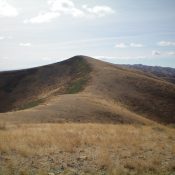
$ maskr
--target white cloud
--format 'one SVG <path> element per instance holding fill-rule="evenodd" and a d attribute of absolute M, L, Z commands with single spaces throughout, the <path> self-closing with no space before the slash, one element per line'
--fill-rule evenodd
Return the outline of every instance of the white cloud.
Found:
<path fill-rule="evenodd" d="M 49 8 L 47 12 L 43 13 L 43 12 L 38 14 L 37 16 L 29 19 L 24 20 L 24 23 L 44 23 L 52 21 L 52 19 L 56 18 L 62 15 L 68 15 L 72 17 L 78 18 L 83 17 L 103 17 L 110 14 L 114 13 L 114 10 L 111 8 L 107 6 L 96 6 L 89 8 L 88 9 L 87 5 L 83 5 L 82 8 L 77 7 L 72 0 L 48 0 L 48 2 Z"/>
<path fill-rule="evenodd" d="M 117 59 L 121 59 L 126 60 L 137 59 L 135 60 L 140 59 L 146 59 L 148 57 L 144 56 L 127 56 L 125 57 L 117 57 Z"/>
<path fill-rule="evenodd" d="M 175 46 L 175 42 L 169 41 L 161 41 L 157 43 L 159 44 L 157 45 L 165 47 L 168 46 Z"/>
<path fill-rule="evenodd" d="M 157 56 L 161 55 L 160 51 L 156 50 L 153 50 L 152 53 L 153 56 Z"/>
<path fill-rule="evenodd" d="M 93 56 L 94 58 L 104 60 L 124 60 L 139 59 L 145 59 L 148 57 L 146 56 L 124 56 L 126 57 L 122 56 L 118 56 L 114 57 L 113 55 L 113 57 L 109 56 Z"/>
<path fill-rule="evenodd" d="M 118 43 L 120 44 L 116 44 L 115 47 L 118 48 L 127 48 L 128 46 L 124 43 Z"/>
<path fill-rule="evenodd" d="M 165 57 L 170 56 L 175 56 L 175 52 L 173 51 L 165 52 L 163 51 L 153 50 L 152 53 L 153 56 L 161 56 L 159 55 L 163 56 L 167 56 Z"/>
<path fill-rule="evenodd" d="M 130 47 L 134 47 L 138 48 L 143 47 L 143 45 L 139 43 L 130 43 Z"/>
<path fill-rule="evenodd" d="M 0 40 L 4 40 L 6 38 L 4 36 L 0 36 Z"/>
<path fill-rule="evenodd" d="M 45 23 L 49 22 L 55 18 L 56 18 L 61 15 L 57 12 L 47 12 L 45 13 L 39 13 L 37 16 L 30 19 L 28 19 L 24 20 L 24 23 Z"/>
<path fill-rule="evenodd" d="M 0 40 L 11 39 L 12 39 L 12 36 L 0 36 Z"/>
<path fill-rule="evenodd" d="M 30 47 L 31 45 L 31 43 L 20 43 L 19 46 L 26 47 Z"/>
<path fill-rule="evenodd" d="M 130 44 L 122 43 L 118 43 L 120 44 L 116 44 L 115 47 L 118 48 L 122 48 L 133 47 L 138 48 L 143 47 L 143 45 L 139 43 L 128 43 Z"/>
<path fill-rule="evenodd" d="M 107 15 L 115 13 L 113 9 L 111 7 L 105 6 L 95 6 L 91 8 L 90 8 L 86 5 L 81 6 L 83 7 L 83 9 L 91 15 L 99 17 L 103 17 Z"/>
<path fill-rule="evenodd" d="M 74 17 L 80 17 L 84 16 L 84 12 L 81 10 L 77 8 L 76 7 L 74 3 L 72 1 L 68 0 L 49 0 L 48 3 L 50 6 L 50 10 L 54 12 L 59 12 L 61 14 L 66 14 L 70 15 Z"/>
<path fill-rule="evenodd" d="M 53 11 L 68 11 L 66 10 L 71 9 L 75 8 L 75 6 L 73 2 L 69 0 L 49 0 L 48 3 L 50 5 L 50 9 Z"/>
<path fill-rule="evenodd" d="M 10 4 L 5 0 L 0 0 L 0 17 L 15 17 L 19 14 L 18 13 L 17 9 Z"/>
<path fill-rule="evenodd" d="M 104 59 L 116 59 L 116 57 L 110 56 L 91 56 L 94 58 L 103 60 Z"/>
<path fill-rule="evenodd" d="M 52 58 L 45 57 L 41 58 L 43 61 L 52 61 L 54 59 Z"/>
<path fill-rule="evenodd" d="M 175 56 L 175 52 L 173 51 L 166 53 L 171 56 Z"/>

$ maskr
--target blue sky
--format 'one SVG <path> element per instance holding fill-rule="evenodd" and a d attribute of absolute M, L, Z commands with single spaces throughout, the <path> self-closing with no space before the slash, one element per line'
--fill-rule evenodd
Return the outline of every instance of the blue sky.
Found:
<path fill-rule="evenodd" d="M 29 0 L 0 0 L 0 70 L 18 69 L 42 65 L 60 61 L 76 55 L 86 55 L 114 63 L 125 64 L 138 64 L 155 65 L 175 67 L 175 0 L 85 0 Z"/>

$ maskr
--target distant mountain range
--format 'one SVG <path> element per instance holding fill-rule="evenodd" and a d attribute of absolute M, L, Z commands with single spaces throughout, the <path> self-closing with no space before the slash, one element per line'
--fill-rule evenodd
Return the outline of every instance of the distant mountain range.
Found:
<path fill-rule="evenodd" d="M 166 67 L 154 66 L 148 66 L 140 64 L 137 64 L 133 65 L 123 65 L 123 67 L 128 68 L 144 71 L 145 73 L 149 73 L 150 75 L 150 73 L 163 79 L 175 84 L 175 68 Z"/>

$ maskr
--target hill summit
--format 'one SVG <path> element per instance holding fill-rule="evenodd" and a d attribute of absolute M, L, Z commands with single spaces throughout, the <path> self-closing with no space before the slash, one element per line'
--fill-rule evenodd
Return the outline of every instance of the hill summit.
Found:
<path fill-rule="evenodd" d="M 67 60 L 53 64 L 48 65 L 35 68 L 16 71 L 2 72 L 0 74 L 0 96 L 1 100 L 0 105 L 0 117 L 2 116 L 8 120 L 14 120 L 20 122 L 38 122 L 65 122 L 69 121 L 74 122 L 88 122 L 111 123 L 147 123 L 155 121 L 162 123 L 175 123 L 175 113 L 174 109 L 175 105 L 175 85 L 169 82 L 149 73 L 101 61 L 85 56 L 76 56 Z"/>

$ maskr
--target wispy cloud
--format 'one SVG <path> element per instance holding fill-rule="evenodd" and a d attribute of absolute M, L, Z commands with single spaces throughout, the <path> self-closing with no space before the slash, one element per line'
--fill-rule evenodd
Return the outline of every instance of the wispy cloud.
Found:
<path fill-rule="evenodd" d="M 102 60 L 124 60 L 139 59 L 145 59 L 148 57 L 146 56 L 115 56 L 117 57 L 111 56 L 93 56 L 94 58 Z"/>
<path fill-rule="evenodd" d="M 143 47 L 143 45 L 139 43 L 130 43 L 130 47 L 134 47 L 138 48 Z"/>
<path fill-rule="evenodd" d="M 118 43 L 120 44 L 116 44 L 115 47 L 118 48 L 123 48 L 132 47 L 139 48 L 143 47 L 143 45 L 139 43 L 128 43 L 130 44 L 126 43 Z"/>
<path fill-rule="evenodd" d="M 19 43 L 19 46 L 24 47 L 30 47 L 31 45 L 31 43 Z"/>
<path fill-rule="evenodd" d="M 152 52 L 152 56 L 167 56 L 165 57 L 175 56 L 175 51 L 171 51 L 167 52 L 165 51 L 153 50 Z"/>
<path fill-rule="evenodd" d="M 73 1 L 69 0 L 48 0 L 48 11 L 40 13 L 36 16 L 29 19 L 24 20 L 24 23 L 43 23 L 50 22 L 54 19 L 60 16 L 64 15 L 68 15 L 75 18 L 86 17 L 103 17 L 110 14 L 114 13 L 114 11 L 111 7 L 107 6 L 100 6 L 100 5 L 92 7 L 88 7 L 87 5 L 83 5 L 82 8 L 78 8 L 76 4 Z"/>
<path fill-rule="evenodd" d="M 105 6 L 95 6 L 90 8 L 86 5 L 84 5 L 82 6 L 85 11 L 91 15 L 101 17 L 111 14 L 115 13 L 115 12 L 111 7 Z"/>
<path fill-rule="evenodd" d="M 152 52 L 152 56 L 157 56 L 161 55 L 161 52 L 157 50 L 153 50 Z"/>
<path fill-rule="evenodd" d="M 0 40 L 10 39 L 14 38 L 11 36 L 0 36 Z"/>
<path fill-rule="evenodd" d="M 48 3 L 50 6 L 50 10 L 54 12 L 59 12 L 61 14 L 65 14 L 70 15 L 74 17 L 80 17 L 84 15 L 84 12 L 78 8 L 76 6 L 73 1 L 69 0 L 49 0 Z"/>
<path fill-rule="evenodd" d="M 0 36 L 0 40 L 4 40 L 6 38 L 4 36 Z"/>
<path fill-rule="evenodd" d="M 118 43 L 120 44 L 116 44 L 115 47 L 118 48 L 127 48 L 128 46 L 124 43 Z"/>
<path fill-rule="evenodd" d="M 37 16 L 30 19 L 28 19 L 24 20 L 24 23 L 45 23 L 49 22 L 54 19 L 58 17 L 59 16 L 61 15 L 57 12 L 47 12 L 45 13 L 39 13 Z"/>
<path fill-rule="evenodd" d="M 173 51 L 166 53 L 171 56 L 175 56 L 175 52 Z"/>
<path fill-rule="evenodd" d="M 171 41 L 161 41 L 157 43 L 159 46 L 167 47 L 168 46 L 175 46 L 175 42 Z"/>
<path fill-rule="evenodd" d="M 18 14 L 18 12 L 16 8 L 10 4 L 5 0 L 0 0 L 0 17 L 16 17 Z"/>

